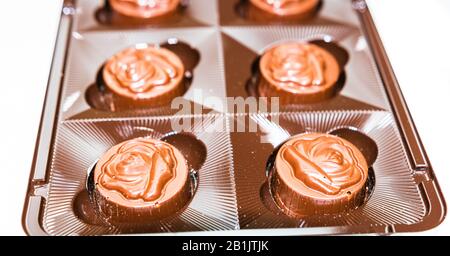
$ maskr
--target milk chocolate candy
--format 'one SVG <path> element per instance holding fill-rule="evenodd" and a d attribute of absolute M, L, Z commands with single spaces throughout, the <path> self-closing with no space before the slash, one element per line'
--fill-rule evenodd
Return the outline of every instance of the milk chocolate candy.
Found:
<path fill-rule="evenodd" d="M 167 143 L 157 140 L 145 138 L 138 138 L 123 142 L 113 147 L 104 154 L 95 167 L 93 177 L 94 186 L 89 191 L 96 210 L 103 219 L 112 224 L 133 223 L 148 223 L 175 214 L 183 208 L 191 197 L 189 170 L 185 159 L 179 150 Z"/>
<path fill-rule="evenodd" d="M 363 154 L 352 143 L 333 135 L 313 133 L 294 136 L 281 147 L 276 157 L 274 170 L 271 176 L 271 189 L 273 197 L 282 210 L 289 215 L 302 216 L 337 213 L 353 209 L 359 206 L 364 198 L 364 189 L 368 176 L 368 166 Z"/>
<path fill-rule="evenodd" d="M 331 98 L 334 94 L 339 76 L 341 72 L 339 65 L 333 55 L 317 45 L 301 42 L 287 42 L 275 46 L 266 51 L 261 58 L 259 65 L 260 73 L 259 95 L 265 97 L 279 97 L 280 104 L 289 104 L 316 103 Z"/>
<path fill-rule="evenodd" d="M 185 91 L 184 78 L 185 68 L 183 63 L 179 57 L 169 50 L 153 45 L 143 44 L 128 48 L 116 54 L 107 61 L 103 69 L 103 77 L 106 93 L 112 95 L 112 109 L 116 110 L 155 107 L 169 104 L 174 98 L 182 95 Z"/>
<path fill-rule="evenodd" d="M 365 0 L 343 1 L 335 0 L 105 0 L 64 0 L 38 136 L 26 197 L 23 224 L 27 233 L 33 235 L 99 235 L 197 232 L 202 235 L 225 231 L 235 234 L 290 235 L 389 234 L 429 230 L 441 224 L 446 214 L 446 206 L 435 174 L 420 140 Z M 258 96 L 279 97 L 283 105 L 268 104 Z M 352 143 L 354 147 L 340 139 L 327 134 L 332 134 Z"/>
<path fill-rule="evenodd" d="M 266 21 L 297 21 L 304 20 L 310 18 L 314 15 L 318 8 L 320 1 L 318 0 L 250 0 L 249 13 L 249 17 L 254 20 L 261 22 Z"/>
<path fill-rule="evenodd" d="M 149 19 L 167 16 L 175 12 L 177 8 L 180 4 L 180 0 L 109 0 L 110 5 L 114 11 L 118 13 L 127 17 L 143 19 Z"/>

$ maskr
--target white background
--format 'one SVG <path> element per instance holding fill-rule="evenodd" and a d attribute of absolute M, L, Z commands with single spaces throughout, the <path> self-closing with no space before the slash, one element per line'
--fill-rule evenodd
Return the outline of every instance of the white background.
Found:
<path fill-rule="evenodd" d="M 21 220 L 23 204 L 45 92 L 62 1 L 54 0 L 22 0 L 20 1 L 4 1 L 0 10 L 0 159 L 0 235 L 24 235 Z M 450 200 L 450 129 L 449 124 L 450 114 L 450 0 L 369 0 L 370 7 L 411 111 L 445 196 Z M 450 220 L 446 219 L 441 226 L 423 234 L 450 235 Z"/>

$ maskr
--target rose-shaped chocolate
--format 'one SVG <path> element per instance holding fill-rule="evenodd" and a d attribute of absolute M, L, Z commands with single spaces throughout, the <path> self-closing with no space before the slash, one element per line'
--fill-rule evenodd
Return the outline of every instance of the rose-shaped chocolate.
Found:
<path fill-rule="evenodd" d="M 98 179 L 98 183 L 106 189 L 115 190 L 121 193 L 125 198 L 134 200 L 139 199 L 150 202 L 160 198 L 167 184 L 174 176 L 177 163 L 172 149 L 166 145 L 161 143 L 157 144 L 151 144 L 141 139 L 127 142 L 118 148 L 117 152 L 101 166 L 101 173 Z"/>
<path fill-rule="evenodd" d="M 109 59 L 106 63 L 103 70 L 103 79 L 107 90 L 116 96 L 116 104 L 125 106 L 129 105 L 148 106 L 160 105 L 168 103 L 175 97 L 180 96 L 184 89 L 183 81 L 185 69 L 181 59 L 175 54 L 169 50 L 153 45 L 137 45 L 134 47 L 128 48 L 118 53 Z"/>
<path fill-rule="evenodd" d="M 190 197 L 189 173 L 186 161 L 180 152 L 172 146 L 162 141 L 144 138 L 139 138 L 124 142 L 108 150 L 97 163 L 94 172 L 94 179 L 95 187 L 94 200 L 99 204 L 98 208 L 106 218 L 111 218 L 111 209 L 122 209 L 117 213 L 113 214 L 117 222 L 122 222 L 128 218 L 149 218 L 175 212 L 182 208 Z M 121 212 L 126 212 L 128 216 L 122 216 Z"/>
<path fill-rule="evenodd" d="M 162 16 L 167 15 L 174 12 L 180 4 L 180 0 L 109 0 L 109 2 L 114 11 L 121 14 L 129 17 L 140 18 L 153 18 Z"/>
<path fill-rule="evenodd" d="M 357 183 L 362 179 L 364 172 L 364 164 L 356 158 L 356 154 L 353 146 L 336 137 L 326 136 L 299 139 L 292 144 L 286 146 L 280 153 L 280 158 L 288 163 L 295 177 L 310 188 L 330 195 L 335 195 L 347 188 Z"/>
<path fill-rule="evenodd" d="M 338 80 L 340 73 L 339 65 L 335 58 L 323 48 L 313 44 L 298 42 L 290 42 L 275 46 L 265 52 L 260 61 L 261 82 L 260 91 L 261 96 L 272 97 L 281 97 L 280 101 L 288 103 L 315 102 L 331 96 L 335 85 Z"/>
<path fill-rule="evenodd" d="M 318 6 L 320 0 L 250 0 L 251 3 L 256 7 L 264 11 L 269 14 L 280 16 L 301 16 L 311 12 Z"/>
<path fill-rule="evenodd" d="M 303 134 L 294 137 L 283 145 L 277 154 L 272 182 L 272 190 L 278 203 L 288 209 L 288 211 L 302 214 L 331 213 L 357 206 L 361 199 L 361 193 L 366 183 L 368 175 L 368 166 L 362 153 L 351 143 L 334 135 L 320 134 Z"/>
<path fill-rule="evenodd" d="M 183 78 L 184 74 L 184 67 L 182 62 L 177 55 L 166 49 L 151 45 L 145 45 L 128 48 L 118 53 L 108 60 L 104 68 L 103 77 L 107 86 L 116 93 L 125 97 L 139 99 L 143 99 L 155 96 L 171 89 L 179 84 Z"/>
<path fill-rule="evenodd" d="M 321 85 L 325 83 L 324 70 L 324 61 L 319 52 L 314 50 L 313 45 L 301 44 L 297 44 L 293 45 L 284 45 L 273 49 L 271 62 L 267 62 L 268 73 L 276 82 L 281 83 L 288 87 L 298 88 L 300 86 L 306 86 Z"/>

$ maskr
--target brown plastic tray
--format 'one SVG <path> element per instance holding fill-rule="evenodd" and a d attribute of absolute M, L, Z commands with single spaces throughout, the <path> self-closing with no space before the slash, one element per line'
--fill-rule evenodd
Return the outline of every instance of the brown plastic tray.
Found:
<path fill-rule="evenodd" d="M 382 234 L 425 231 L 435 227 L 445 219 L 446 207 L 442 194 L 409 112 L 368 8 L 364 0 L 324 0 L 316 17 L 302 24 L 265 24 L 244 19 L 234 9 L 242 0 L 191 0 L 190 5 L 175 23 L 141 26 L 102 19 L 102 4 L 92 1 L 80 0 L 64 2 L 59 28 L 24 209 L 23 226 L 28 235 L 92 235 L 182 232 L 192 235 L 322 235 L 371 233 Z M 204 146 L 205 158 L 198 170 L 198 186 L 192 201 L 182 213 L 147 227 L 129 227 L 122 229 L 101 224 L 90 210 L 85 191 L 88 173 L 98 157 L 109 147 L 126 139 L 142 136 L 161 138 L 172 132 L 170 121 L 192 121 L 191 132 L 199 143 Z M 356 141 L 370 157 L 376 155 L 371 170 L 373 181 L 365 204 L 355 211 L 341 215 L 294 218 L 283 215 L 273 203 L 267 190 L 266 162 L 278 145 L 293 135 L 310 131 L 328 133 L 357 131 L 376 143 L 376 150 L 366 141 Z M 193 82 L 183 99 L 194 106 L 204 106 L 204 112 L 196 115 L 178 115 L 168 107 L 138 111 L 108 112 L 94 109 L 83 94 L 95 81 L 95 77 L 105 58 L 127 45 L 150 41 L 160 43 L 172 37 L 176 37 L 199 51 L 202 56 L 196 68 Z M 277 112 L 244 110 L 232 111 L 234 106 L 227 105 L 226 97 L 242 97 L 253 96 L 248 83 L 252 77 L 251 67 L 261 51 L 275 41 L 289 40 L 294 38 L 313 41 L 331 38 L 338 48 L 330 49 L 338 58 L 344 56 L 343 65 L 345 72 L 342 89 L 332 100 L 312 105 L 292 105 L 281 107 Z M 217 98 L 221 105 L 205 104 L 195 94 L 196 90 Z M 257 126 L 258 132 L 237 132 L 233 130 L 241 123 Z M 223 125 L 221 132 L 205 132 L 204 128 L 194 123 L 198 119 L 208 126 Z M 206 12 L 205 5 L 217 12 Z M 339 47 L 348 54 L 347 58 L 339 51 Z"/>

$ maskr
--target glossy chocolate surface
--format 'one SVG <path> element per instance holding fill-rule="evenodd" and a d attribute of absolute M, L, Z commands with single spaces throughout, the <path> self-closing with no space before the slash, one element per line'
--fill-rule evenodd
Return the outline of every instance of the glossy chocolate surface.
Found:
<path fill-rule="evenodd" d="M 334 88 L 339 78 L 341 71 L 338 63 L 334 56 L 322 48 L 314 44 L 298 42 L 288 42 L 273 47 L 265 52 L 261 58 L 259 66 L 261 74 L 261 82 L 259 90 L 261 96 L 270 97 L 280 97 L 280 102 L 285 103 L 308 103 L 320 101 L 329 98 L 333 95 Z"/>
<path fill-rule="evenodd" d="M 335 135 L 344 139 L 352 143 L 365 157 L 368 166 L 372 166 L 377 159 L 379 153 L 378 151 L 378 147 L 375 141 L 366 135 L 359 131 L 355 129 L 347 128 L 340 128 L 330 132 L 330 134 Z"/>
<path fill-rule="evenodd" d="M 431 168 L 428 164 L 398 88 L 364 1 L 319 0 L 315 1 L 198 0 L 180 1 L 177 8 L 160 15 L 144 15 L 139 11 L 127 14 L 114 4 L 118 2 L 137 9 L 158 8 L 155 1 L 115 1 L 65 0 L 46 100 L 36 155 L 27 195 L 24 225 L 29 234 L 72 235 L 123 234 L 250 229 L 269 235 L 287 234 L 300 235 L 409 232 L 429 229 L 439 224 L 445 215 L 445 205 Z M 98 159 L 112 146 L 133 138 L 150 138 L 166 142 L 179 151 L 186 161 L 190 180 L 190 187 L 163 202 L 173 179 L 172 156 L 163 147 L 151 152 L 140 147 L 135 156 L 154 155 L 157 176 L 151 184 L 139 179 L 142 169 L 113 168 L 113 172 L 102 175 L 103 188 L 95 184 L 93 168 L 102 168 Z M 204 104 L 194 95 L 197 90 L 204 93 L 205 98 L 214 97 L 215 102 L 223 101 L 226 97 L 273 96 L 283 99 L 280 109 L 223 111 L 208 104 L 209 110 L 183 115 L 181 119 L 196 119 L 192 129 L 182 133 L 170 124 L 181 121 L 167 103 L 177 94 L 193 109 Z M 336 164 L 341 158 L 351 163 L 346 154 L 315 154 L 311 142 L 307 145 L 292 144 L 280 153 L 281 164 L 274 165 L 284 142 L 300 134 L 312 132 L 334 134 L 353 144 L 364 156 L 369 167 L 367 182 L 360 190 L 358 186 L 365 176 L 349 174 L 352 164 Z M 160 85 L 156 81 L 175 80 L 166 70 L 176 70 L 165 55 L 162 62 L 142 60 L 135 56 L 121 60 L 110 75 L 110 87 L 103 76 L 108 58 L 133 44 L 136 51 L 143 48 L 141 43 L 152 43 L 170 51 L 180 59 L 184 68 L 183 86 L 160 97 L 137 98 L 153 88 L 166 88 L 171 83 Z M 286 42 L 308 42 L 331 54 L 339 65 L 337 82 L 327 90 L 327 69 L 329 65 L 323 55 L 312 51 L 297 56 L 287 49 L 287 57 L 267 66 L 274 71 L 265 78 L 259 70 L 263 51 Z M 227 125 L 219 131 L 209 121 L 216 118 L 239 124 L 255 124 L 259 131 L 238 132 Z M 313 7 L 291 14 L 278 12 L 301 3 L 318 3 Z M 292 88 L 315 88 L 325 89 L 320 94 L 293 93 Z M 162 72 L 141 72 L 157 62 Z M 121 166 L 112 155 L 104 162 L 111 166 Z M 335 164 L 334 168 L 315 163 L 324 159 Z M 257 2 L 270 5 L 272 9 L 259 8 Z M 291 170 L 289 179 L 284 176 L 285 172 L 278 170 Z M 200 51 L 201 56 L 189 53 L 192 49 Z M 146 79 L 149 73 L 155 74 L 156 79 Z M 325 151 L 334 149 L 327 141 Z M 302 171 L 306 165 L 314 174 Z M 140 166 L 131 160 L 129 166 Z M 300 157 L 309 153 L 307 161 Z"/>
<path fill-rule="evenodd" d="M 153 100 L 157 101 L 171 94 L 176 95 L 180 88 L 184 75 L 185 70 L 182 62 L 177 55 L 166 49 L 151 45 L 139 45 L 123 50 L 115 55 L 107 61 L 103 70 L 103 78 L 108 89 L 121 97 L 137 101 L 142 100 Z"/>
<path fill-rule="evenodd" d="M 155 114 L 163 110 L 169 111 L 170 105 L 174 97 L 183 96 L 190 86 L 194 78 L 193 72 L 200 60 L 200 54 L 198 50 L 194 48 L 186 42 L 180 41 L 175 38 L 165 40 L 162 44 L 155 45 L 139 44 L 134 47 L 128 48 L 110 58 L 107 63 L 103 65 L 97 73 L 95 83 L 88 88 L 85 93 L 86 100 L 90 107 L 96 110 L 124 116 L 137 113 Z M 163 59 L 159 56 L 142 50 L 151 47 L 156 51 L 161 49 L 160 55 L 164 53 L 172 58 L 170 63 L 168 58 Z M 158 85 L 165 82 L 164 81 L 168 83 L 164 85 Z M 182 73 L 181 83 L 179 76 Z M 141 53 L 139 53 L 137 48 L 141 49 Z M 125 113 L 128 110 L 130 114 Z M 174 113 L 177 112 L 175 108 Z"/>
<path fill-rule="evenodd" d="M 316 8 L 320 1 L 318 0 L 250 0 L 250 3 L 254 6 L 270 14 L 280 16 L 299 16 L 304 15 L 312 11 Z"/>
<path fill-rule="evenodd" d="M 108 0 L 113 10 L 121 14 L 129 17 L 140 18 L 153 18 L 162 16 L 167 15 L 175 11 L 179 4 L 180 4 L 180 0 Z"/>
<path fill-rule="evenodd" d="M 162 141 L 143 138 L 138 138 L 121 143 L 113 147 L 104 154 L 97 164 L 94 171 L 94 201 L 102 215 L 113 222 L 120 222 L 125 221 L 130 222 L 155 218 L 160 218 L 166 215 L 174 214 L 184 206 L 190 197 L 190 185 L 188 164 L 182 154 L 174 147 Z M 115 215 L 113 209 L 120 209 Z"/>
<path fill-rule="evenodd" d="M 368 175 L 368 167 L 363 154 L 350 142 L 332 135 L 314 134 L 304 134 L 295 136 L 283 145 L 276 156 L 274 173 L 272 175 L 271 189 L 277 203 L 289 213 L 304 215 L 334 213 L 357 206 L 360 195 L 366 183 Z"/>

